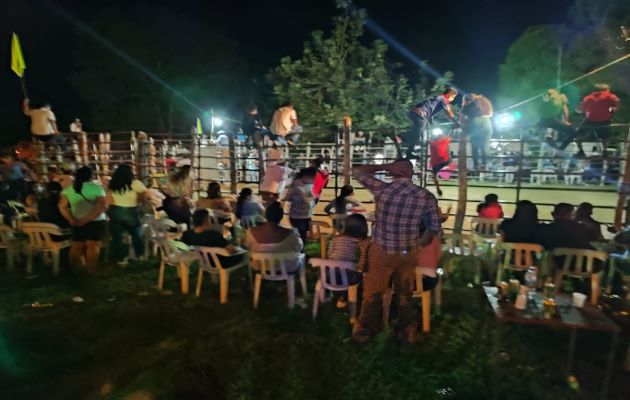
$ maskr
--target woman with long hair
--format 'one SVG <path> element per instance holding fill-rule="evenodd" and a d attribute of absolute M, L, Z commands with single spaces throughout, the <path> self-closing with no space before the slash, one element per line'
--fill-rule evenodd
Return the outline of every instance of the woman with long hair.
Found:
<path fill-rule="evenodd" d="M 353 187 L 349 185 L 342 186 L 338 196 L 327 205 L 324 210 L 325 213 L 334 215 L 333 220 L 336 229 L 340 231 L 343 226 L 342 222 L 348 215 L 351 208 L 356 208 L 361 206 L 361 203 L 353 198 L 354 192 Z"/>
<path fill-rule="evenodd" d="M 109 225 L 112 238 L 112 251 L 114 256 L 113 259 L 121 264 L 126 264 L 126 255 L 128 255 L 127 246 L 123 241 L 123 236 L 126 231 L 131 237 L 135 255 L 136 257 L 140 257 L 143 253 L 144 247 L 141 236 L 141 224 L 138 207 L 144 199 L 144 195 L 147 189 L 143 183 L 135 178 L 133 171 L 130 165 L 124 164 L 117 167 L 113 174 L 108 186 L 108 196 L 109 208 L 107 213 L 110 219 Z"/>
<path fill-rule="evenodd" d="M 537 243 L 538 241 L 536 236 L 540 225 L 538 218 L 538 210 L 535 204 L 528 200 L 521 200 L 516 204 L 516 208 L 512 218 L 504 220 L 499 226 L 499 230 L 502 235 L 503 241 L 507 242 L 528 243 Z"/>
<path fill-rule="evenodd" d="M 206 194 L 207 192 L 206 198 L 199 199 L 196 203 L 196 208 L 204 208 L 223 213 L 227 214 L 232 212 L 230 206 L 222 194 L 221 189 L 220 183 L 215 181 L 210 181 L 208 184 Z"/>
<path fill-rule="evenodd" d="M 166 198 L 164 199 L 162 208 L 167 213 L 168 217 L 178 224 L 184 223 L 190 225 L 192 213 L 191 210 L 193 206 L 191 198 L 193 190 L 193 182 L 194 178 L 189 164 L 183 164 L 180 169 L 169 177 L 167 185 L 163 188 Z"/>
<path fill-rule="evenodd" d="M 251 188 L 243 188 L 239 194 L 236 204 L 235 214 L 238 219 L 243 220 L 249 220 L 253 218 L 258 222 L 264 222 L 264 218 L 263 215 L 265 211 L 263 206 L 254 196 Z"/>
<path fill-rule="evenodd" d="M 82 266 L 82 259 L 85 258 L 85 266 L 88 272 L 92 272 L 97 268 L 100 252 L 101 242 L 105 233 L 107 201 L 105 191 L 101 185 L 92 181 L 93 177 L 91 168 L 84 166 L 77 170 L 73 184 L 62 191 L 59 202 L 59 210 L 72 227 L 72 245 L 70 251 L 70 261 L 73 266 L 78 267 Z"/>

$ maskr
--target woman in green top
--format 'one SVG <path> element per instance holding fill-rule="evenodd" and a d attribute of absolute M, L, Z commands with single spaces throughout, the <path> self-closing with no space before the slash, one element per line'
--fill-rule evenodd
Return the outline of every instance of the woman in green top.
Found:
<path fill-rule="evenodd" d="M 72 245 L 70 251 L 70 261 L 73 266 L 80 267 L 82 263 L 82 258 L 85 257 L 85 266 L 89 272 L 94 271 L 98 265 L 101 243 L 105 233 L 105 227 L 107 203 L 105 190 L 100 184 L 92 182 L 92 171 L 89 167 L 85 166 L 77 170 L 73 184 L 62 191 L 59 203 L 60 212 L 68 221 L 72 227 Z"/>

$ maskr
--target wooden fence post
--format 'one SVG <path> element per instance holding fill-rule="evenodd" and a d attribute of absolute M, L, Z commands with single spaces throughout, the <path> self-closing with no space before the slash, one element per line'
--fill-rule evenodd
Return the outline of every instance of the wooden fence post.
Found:
<path fill-rule="evenodd" d="M 467 143 L 467 135 L 462 131 L 460 134 L 458 153 L 458 193 L 457 208 L 454 226 L 454 233 L 462 233 L 464 221 L 466 213 L 467 199 Z"/>
<path fill-rule="evenodd" d="M 627 138 L 624 145 L 626 153 L 624 170 L 619 187 L 619 196 L 615 211 L 614 226 L 618 232 L 622 227 L 623 214 L 626 204 L 627 197 L 630 192 L 630 150 L 629 146 L 630 140 L 630 127 L 629 129 Z M 626 211 L 626 222 L 628 219 L 628 214 Z"/>
<path fill-rule="evenodd" d="M 344 142 L 344 158 L 343 165 L 344 181 L 344 185 L 351 185 L 351 169 L 350 134 L 352 123 L 352 118 L 347 114 L 344 118 L 343 138 Z"/>

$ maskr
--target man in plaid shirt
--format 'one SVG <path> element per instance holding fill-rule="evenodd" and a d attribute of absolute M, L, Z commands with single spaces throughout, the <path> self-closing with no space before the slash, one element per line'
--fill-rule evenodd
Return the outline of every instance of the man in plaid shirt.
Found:
<path fill-rule="evenodd" d="M 409 160 L 401 160 L 390 164 L 360 166 L 355 168 L 355 178 L 373 193 L 376 206 L 376 218 L 368 255 L 368 269 L 363 281 L 363 303 L 360 317 L 353 330 L 354 339 L 363 343 L 382 329 L 382 296 L 392 279 L 400 301 L 398 309 L 399 315 L 398 333 L 411 342 L 417 333 L 411 299 L 415 283 L 415 271 L 418 248 L 426 246 L 441 229 L 436 197 L 425 189 L 412 184 L 413 166 Z M 375 178 L 374 173 L 386 170 L 392 177 L 392 182 L 388 183 Z M 425 233 L 420 234 L 422 225 Z"/>

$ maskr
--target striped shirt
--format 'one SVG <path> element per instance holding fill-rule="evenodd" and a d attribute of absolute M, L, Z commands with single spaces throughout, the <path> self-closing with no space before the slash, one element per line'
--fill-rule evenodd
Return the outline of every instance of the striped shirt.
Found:
<path fill-rule="evenodd" d="M 313 203 L 313 199 L 312 190 L 310 185 L 306 185 L 300 180 L 295 180 L 289 188 L 285 197 L 285 201 L 289 201 L 291 204 L 289 214 L 290 218 L 299 219 L 310 219 L 312 215 Z"/>
<path fill-rule="evenodd" d="M 376 179 L 372 174 L 358 173 L 356 178 L 367 189 L 373 193 L 376 207 L 376 218 L 372 233 L 372 241 L 384 249 L 387 253 L 396 254 L 405 254 L 416 250 L 420 236 L 420 228 L 421 224 L 432 232 L 439 232 L 441 228 L 437 200 L 434 195 L 425 189 L 414 185 L 410 179 L 397 179 L 389 183 Z"/>

